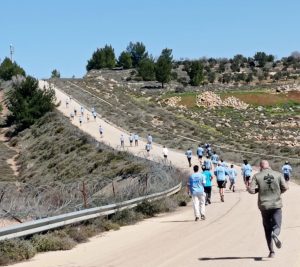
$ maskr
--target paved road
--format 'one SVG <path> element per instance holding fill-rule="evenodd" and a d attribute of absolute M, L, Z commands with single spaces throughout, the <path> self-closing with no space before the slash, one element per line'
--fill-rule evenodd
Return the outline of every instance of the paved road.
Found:
<path fill-rule="evenodd" d="M 265 241 L 260 215 L 257 206 L 257 196 L 249 195 L 244 189 L 243 185 L 239 181 L 237 193 L 227 191 L 225 195 L 225 203 L 221 203 L 214 187 L 213 204 L 207 207 L 207 221 L 195 222 L 191 204 L 170 214 L 165 214 L 141 222 L 136 225 L 123 227 L 120 231 L 110 232 L 94 237 L 88 243 L 79 245 L 72 250 L 63 252 L 52 252 L 38 255 L 30 261 L 15 265 L 25 267 L 55 267 L 60 266 L 69 267 L 140 266 L 215 266 L 239 266 L 272 266 L 300 267 L 300 210 L 297 206 L 300 199 L 300 187 L 291 182 L 290 189 L 283 197 L 284 202 L 282 234 L 283 249 L 276 251 L 276 258 L 272 259 L 265 258 L 268 253 Z M 99 139 L 98 125 L 102 124 L 105 131 L 103 140 L 115 148 L 119 143 L 119 137 L 124 131 L 98 118 L 97 121 L 85 123 L 81 126 L 82 130 Z M 176 166 L 188 169 L 186 159 L 182 151 L 170 151 L 170 159 Z M 64 106 L 67 95 L 56 89 L 58 99 L 63 103 L 58 109 L 67 116 L 75 105 L 79 111 L 79 104 L 72 99 L 69 109 Z M 154 144 L 152 153 L 156 158 L 162 156 L 161 145 Z M 129 151 L 140 156 L 144 148 L 145 143 L 141 141 L 140 148 L 129 148 Z M 72 122 L 79 127 L 78 118 Z M 198 160 L 193 158 L 194 164 Z"/>

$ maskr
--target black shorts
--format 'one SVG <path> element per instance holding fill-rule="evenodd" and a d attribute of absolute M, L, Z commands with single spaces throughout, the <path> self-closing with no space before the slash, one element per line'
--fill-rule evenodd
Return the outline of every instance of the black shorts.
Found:
<path fill-rule="evenodd" d="M 164 155 L 164 158 L 167 158 L 167 155 Z"/>
<path fill-rule="evenodd" d="M 217 181 L 218 188 L 225 188 L 226 186 L 226 180 L 224 181 Z"/>
<path fill-rule="evenodd" d="M 288 174 L 284 174 L 284 179 L 287 181 L 289 181 L 290 177 L 290 175 Z"/>
<path fill-rule="evenodd" d="M 248 182 L 249 181 L 250 181 L 251 176 L 245 176 L 244 180 Z"/>
<path fill-rule="evenodd" d="M 198 155 L 198 158 L 201 159 L 204 157 L 202 155 Z"/>

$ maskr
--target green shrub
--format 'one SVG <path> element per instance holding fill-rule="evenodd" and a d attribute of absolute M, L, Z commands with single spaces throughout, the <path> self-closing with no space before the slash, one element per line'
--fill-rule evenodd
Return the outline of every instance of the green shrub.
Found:
<path fill-rule="evenodd" d="M 159 206 L 157 202 L 150 202 L 146 200 L 145 200 L 137 206 L 135 210 L 140 213 L 148 217 L 152 217 L 156 215 L 156 214 L 160 212 L 160 210 Z"/>
<path fill-rule="evenodd" d="M 140 213 L 133 211 L 135 210 L 124 209 L 126 210 L 119 211 L 114 214 L 111 219 L 112 222 L 116 223 L 121 226 L 127 225 L 134 224 L 139 221 L 143 219 L 143 215 Z"/>
<path fill-rule="evenodd" d="M 106 231 L 114 230 L 118 230 L 120 229 L 120 225 L 109 220 L 107 220 L 102 218 L 98 218 L 94 220 L 93 219 L 92 225 L 94 225 L 99 232 Z"/>
<path fill-rule="evenodd" d="M 36 250 L 29 241 L 22 240 L 18 239 L 14 239 L 12 240 L 1 241 L 0 244 L 0 265 L 5 265 L 20 261 L 26 260 L 31 258 L 36 254 Z"/>
<path fill-rule="evenodd" d="M 95 233 L 95 231 L 90 228 L 92 227 L 83 225 L 82 226 L 74 227 L 75 226 L 67 228 L 66 231 L 67 235 L 71 238 L 77 243 L 82 243 L 87 241 L 89 237 L 93 236 Z"/>
<path fill-rule="evenodd" d="M 46 234 L 44 235 L 37 235 L 33 237 L 32 242 L 34 246 L 38 252 L 54 251 L 61 250 L 67 250 L 72 249 L 76 245 L 75 241 L 64 232 L 60 231 L 60 232 L 56 231 L 55 232 Z"/>

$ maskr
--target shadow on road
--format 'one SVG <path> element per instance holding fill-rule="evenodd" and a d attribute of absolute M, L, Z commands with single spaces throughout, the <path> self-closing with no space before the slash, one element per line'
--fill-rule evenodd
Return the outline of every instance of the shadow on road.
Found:
<path fill-rule="evenodd" d="M 243 259 L 241 260 L 246 259 L 253 259 L 255 261 L 262 261 L 264 260 L 263 257 L 203 257 L 198 259 L 200 261 L 208 261 L 225 260 L 238 260 Z"/>
<path fill-rule="evenodd" d="M 175 223 L 190 222 L 195 222 L 195 220 L 174 220 L 172 221 L 163 221 L 160 223 L 173 223 L 171 222 Z"/>

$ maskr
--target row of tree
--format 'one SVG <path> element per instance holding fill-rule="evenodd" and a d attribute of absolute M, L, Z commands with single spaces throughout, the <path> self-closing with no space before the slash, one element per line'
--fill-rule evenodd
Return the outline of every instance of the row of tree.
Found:
<path fill-rule="evenodd" d="M 273 55 L 262 52 L 258 52 L 252 57 L 245 57 L 240 54 L 235 55 L 232 59 L 222 58 L 218 59 L 214 58 L 202 58 L 198 60 L 181 60 L 173 61 L 172 50 L 167 48 L 163 50 L 157 60 L 147 52 L 145 45 L 141 42 L 130 42 L 126 49 L 116 58 L 114 50 L 111 45 L 105 45 L 105 47 L 98 49 L 94 52 L 86 67 L 87 71 L 94 69 L 101 69 L 106 68 L 111 69 L 117 67 L 121 67 L 124 69 L 136 68 L 140 78 L 146 81 L 156 80 L 162 83 L 162 87 L 172 79 L 177 79 L 177 72 L 172 72 L 172 68 L 176 69 L 180 65 L 184 65 L 184 69 L 190 77 L 190 84 L 196 86 L 202 83 L 206 80 L 211 83 L 215 81 L 218 75 L 218 81 L 224 83 L 232 81 L 237 81 L 251 82 L 255 74 L 260 81 L 268 77 L 269 70 L 276 67 L 278 63 Z M 300 68 L 300 59 L 299 52 L 295 52 L 289 57 L 281 59 L 285 69 L 291 66 L 294 68 Z M 250 69 L 247 74 L 241 71 L 241 69 Z M 261 69 L 259 73 L 256 70 Z"/>

